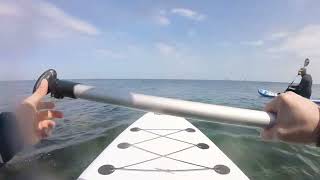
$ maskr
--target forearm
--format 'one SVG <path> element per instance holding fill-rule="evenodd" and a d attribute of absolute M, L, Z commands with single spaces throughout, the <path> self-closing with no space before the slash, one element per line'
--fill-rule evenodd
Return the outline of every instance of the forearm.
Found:
<path fill-rule="evenodd" d="M 7 162 L 14 157 L 14 155 L 20 151 L 23 147 L 23 142 L 22 137 L 19 130 L 18 125 L 17 119 L 13 113 L 1 113 L 0 116 L 0 154 L 2 159 L 2 163 L 6 163 Z"/>

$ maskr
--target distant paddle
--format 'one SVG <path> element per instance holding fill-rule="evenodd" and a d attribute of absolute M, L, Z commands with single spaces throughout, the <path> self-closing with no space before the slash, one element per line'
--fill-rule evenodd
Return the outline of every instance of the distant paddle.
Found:
<path fill-rule="evenodd" d="M 307 67 L 308 66 L 310 62 L 309 58 L 306 58 L 304 62 L 304 64 L 303 68 Z M 285 91 L 286 92 L 289 88 L 295 81 L 296 79 L 299 75 L 296 75 L 294 79 L 288 86 Z"/>

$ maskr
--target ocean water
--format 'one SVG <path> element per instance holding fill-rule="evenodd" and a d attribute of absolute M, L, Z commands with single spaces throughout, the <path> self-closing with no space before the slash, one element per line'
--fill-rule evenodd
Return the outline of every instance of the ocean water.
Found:
<path fill-rule="evenodd" d="M 81 100 L 64 99 L 58 100 L 48 98 L 46 99 L 55 102 L 58 109 L 64 112 L 65 118 L 57 121 L 57 126 L 52 136 L 34 147 L 28 148 L 17 156 L 7 166 L 0 170 L 0 179 L 13 180 L 17 179 L 26 180 L 30 179 L 41 180 L 59 180 L 76 179 L 81 173 L 109 143 L 127 127 L 145 113 L 120 107 Z M 291 179 L 302 180 L 320 179 L 320 148 L 279 142 L 265 142 L 259 138 L 260 130 L 256 128 L 251 128 L 212 123 L 194 120 L 189 120 L 214 142 L 250 179 L 276 180 Z M 79 82 L 112 90 L 124 89 L 140 93 L 222 105 L 261 110 L 269 100 L 258 95 L 257 88 L 264 88 L 279 92 L 286 88 L 287 84 L 281 83 L 248 82 L 232 81 L 208 81 L 174 80 L 76 80 Z M 19 82 L 0 82 L 0 111 L 10 111 L 24 98 L 30 95 L 34 81 L 21 81 Z M 313 98 L 320 98 L 320 85 L 313 85 Z"/>

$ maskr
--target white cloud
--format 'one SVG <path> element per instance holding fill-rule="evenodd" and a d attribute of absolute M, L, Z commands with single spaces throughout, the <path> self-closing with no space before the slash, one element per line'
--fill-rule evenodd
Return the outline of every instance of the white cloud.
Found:
<path fill-rule="evenodd" d="M 32 1 L 25 3 L 19 1 L 14 3 L 0 3 L 0 17 L 4 16 L 0 25 L 0 33 L 3 34 L 12 32 L 17 33 L 25 33 L 22 31 L 30 31 L 34 37 L 57 38 L 64 37 L 67 35 L 81 34 L 90 36 L 94 36 L 99 34 L 99 30 L 95 27 L 89 23 L 80 19 L 70 15 L 65 12 L 49 2 L 41 1 Z"/>
<path fill-rule="evenodd" d="M 282 39 L 288 36 L 290 34 L 287 32 L 279 32 L 271 34 L 270 38 L 268 39 L 271 40 L 277 40 Z"/>
<path fill-rule="evenodd" d="M 244 41 L 240 43 L 243 45 L 250 46 L 259 47 L 257 46 L 261 46 L 265 43 L 264 42 L 263 40 L 257 40 L 255 41 Z"/>
<path fill-rule="evenodd" d="M 85 36 L 95 36 L 99 34 L 98 29 L 89 23 L 80 19 L 70 15 L 52 4 L 42 0 L 14 1 L 9 1 L 4 3 L 0 0 L 0 53 L 3 59 L 18 60 L 24 60 L 36 47 L 41 46 L 41 43 L 46 42 L 43 40 L 51 39 Z"/>
<path fill-rule="evenodd" d="M 39 11 L 41 15 L 45 16 L 54 23 L 56 24 L 64 27 L 75 32 L 81 33 L 89 35 L 96 35 L 99 33 L 96 27 L 84 21 L 72 16 L 67 14 L 62 10 L 52 4 L 45 2 L 43 2 L 39 4 Z"/>
<path fill-rule="evenodd" d="M 13 4 L 6 3 L 0 2 L 0 16 L 18 16 L 20 15 L 20 11 L 21 11 L 18 7 Z"/>
<path fill-rule="evenodd" d="M 169 18 L 166 10 L 160 10 L 157 15 L 154 16 L 154 20 L 156 23 L 157 24 L 163 26 L 167 26 L 171 24 L 171 22 Z"/>
<path fill-rule="evenodd" d="M 283 52 L 293 54 L 301 58 L 310 57 L 315 57 L 320 58 L 320 25 L 309 25 L 297 31 L 292 33 L 288 36 L 281 42 L 277 45 L 269 49 L 268 52 L 275 53 L 279 53 Z"/>
<path fill-rule="evenodd" d="M 175 46 L 165 43 L 161 42 L 157 43 L 156 42 L 155 46 L 158 51 L 163 55 L 167 56 L 171 55 L 175 55 L 177 54 L 177 50 Z"/>
<path fill-rule="evenodd" d="M 201 21 L 205 19 L 207 17 L 203 14 L 201 14 L 195 11 L 189 9 L 181 8 L 175 8 L 171 10 L 171 13 L 174 14 L 184 17 L 188 18 L 189 19 L 197 21 Z"/>
<path fill-rule="evenodd" d="M 181 16 L 187 18 L 191 20 L 198 21 L 202 21 L 207 17 L 203 14 L 201 14 L 192 10 L 183 8 L 174 8 L 169 11 L 164 10 L 160 10 L 158 13 L 158 15 L 154 16 L 155 22 L 160 25 L 163 26 L 167 26 L 171 24 L 170 16 L 175 15 Z"/>
<path fill-rule="evenodd" d="M 164 15 L 159 15 L 161 16 L 157 16 L 155 17 L 157 24 L 164 26 L 168 26 L 170 23 L 170 22 L 169 18 Z"/>
<path fill-rule="evenodd" d="M 119 59 L 123 59 L 128 58 L 128 56 L 122 53 L 114 51 L 115 50 L 107 49 L 98 49 L 97 48 L 96 53 L 99 57 L 106 58 Z"/>

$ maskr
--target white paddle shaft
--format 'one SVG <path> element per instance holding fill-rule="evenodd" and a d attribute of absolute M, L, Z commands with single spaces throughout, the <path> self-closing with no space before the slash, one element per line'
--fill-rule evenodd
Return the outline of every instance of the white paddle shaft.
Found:
<path fill-rule="evenodd" d="M 261 111 L 238 108 L 216 105 L 180 100 L 146 95 L 129 92 L 117 91 L 111 92 L 113 91 L 99 89 L 95 87 L 78 84 L 73 87 L 74 96 L 77 98 L 111 104 L 132 108 L 147 111 L 189 118 L 201 119 L 205 120 L 225 123 L 261 127 L 267 127 L 273 124 L 275 118 L 274 114 L 268 113 Z"/>

